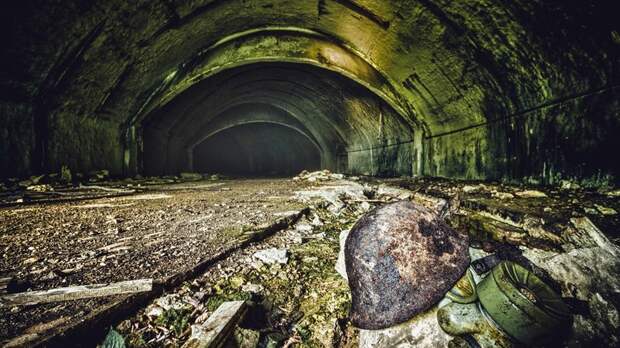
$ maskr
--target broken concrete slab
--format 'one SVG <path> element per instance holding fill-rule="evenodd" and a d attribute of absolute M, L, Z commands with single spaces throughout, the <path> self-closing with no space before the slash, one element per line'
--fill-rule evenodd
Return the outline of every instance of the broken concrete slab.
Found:
<path fill-rule="evenodd" d="M 273 263 L 286 264 L 288 261 L 288 250 L 286 249 L 268 248 L 270 249 L 266 249 L 256 252 L 253 256 L 254 258 L 266 264 L 275 264 Z"/>

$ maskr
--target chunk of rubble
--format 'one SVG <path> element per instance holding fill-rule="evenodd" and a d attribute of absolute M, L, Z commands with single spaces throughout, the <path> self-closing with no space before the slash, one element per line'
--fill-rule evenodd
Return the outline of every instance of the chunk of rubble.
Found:
<path fill-rule="evenodd" d="M 184 302 L 181 296 L 177 294 L 169 294 L 156 299 L 153 303 L 146 308 L 145 313 L 148 317 L 155 318 L 159 317 L 167 311 L 172 309 L 178 311 L 187 308 L 190 306 L 188 303 Z"/>
<path fill-rule="evenodd" d="M 613 190 L 615 191 L 610 191 L 606 193 L 607 196 L 612 197 L 620 197 L 620 190 Z"/>
<path fill-rule="evenodd" d="M 303 202 L 308 203 L 314 199 L 324 200 L 327 204 L 327 209 L 333 214 L 338 215 L 346 205 L 344 201 L 345 200 L 363 201 L 367 199 L 363 194 L 364 187 L 358 183 L 347 181 L 342 181 L 331 185 L 317 187 L 309 190 L 297 191 L 296 194 L 297 199 Z"/>
<path fill-rule="evenodd" d="M 274 263 L 282 264 L 286 264 L 288 261 L 288 250 L 286 249 L 270 248 L 268 249 L 261 250 L 253 254 L 253 257 L 258 260 L 265 264 L 276 264 Z"/>
<path fill-rule="evenodd" d="M 517 192 L 515 193 L 518 197 L 525 198 L 543 198 L 548 196 L 543 192 L 536 190 L 526 190 L 524 191 Z"/>
<path fill-rule="evenodd" d="M 582 188 L 580 186 L 580 185 L 575 182 L 568 180 L 562 180 L 560 184 L 560 188 L 564 190 L 574 190 Z"/>
<path fill-rule="evenodd" d="M 201 180 L 203 179 L 203 175 L 199 173 L 189 172 L 181 172 L 180 175 L 181 179 L 191 181 L 196 181 Z"/>
<path fill-rule="evenodd" d="M 98 181 L 107 180 L 105 179 L 109 178 L 109 171 L 104 169 L 104 170 L 89 171 L 88 176 L 89 180 L 94 181 Z"/>
<path fill-rule="evenodd" d="M 616 215 L 617 213 L 617 211 L 615 209 L 607 207 L 597 204 L 595 204 L 596 209 L 602 214 L 605 215 Z"/>
<path fill-rule="evenodd" d="M 312 172 L 308 172 L 306 169 L 293 178 L 294 181 L 298 181 L 303 180 L 310 182 L 316 182 L 332 180 L 340 180 L 345 178 L 344 174 L 332 173 L 328 170 L 324 170 Z"/>
<path fill-rule="evenodd" d="M 339 245 L 340 247 L 337 261 L 335 266 L 335 270 L 336 270 L 338 274 L 348 281 L 346 270 L 345 257 L 345 243 L 350 231 L 351 230 L 347 229 L 340 232 L 339 239 Z"/>
<path fill-rule="evenodd" d="M 473 193 L 481 191 L 485 189 L 486 188 L 485 186 L 480 184 L 481 185 L 466 185 L 461 188 L 464 193 Z"/>
<path fill-rule="evenodd" d="M 31 185 L 25 188 L 29 191 L 40 192 L 49 192 L 54 191 L 54 189 L 51 185 L 47 184 L 40 184 L 36 185 Z"/>
<path fill-rule="evenodd" d="M 506 192 L 496 191 L 492 193 L 493 198 L 494 197 L 503 200 L 512 199 L 515 197 L 512 193 Z"/>
<path fill-rule="evenodd" d="M 380 348 L 403 347 L 449 347 L 449 342 L 454 338 L 441 330 L 437 322 L 437 315 L 438 307 L 436 306 L 431 309 L 416 316 L 404 323 L 380 330 L 359 330 L 359 348 Z"/>

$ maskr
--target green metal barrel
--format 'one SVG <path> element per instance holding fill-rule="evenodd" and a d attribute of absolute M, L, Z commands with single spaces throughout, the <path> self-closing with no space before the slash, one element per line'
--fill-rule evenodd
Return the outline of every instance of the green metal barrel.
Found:
<path fill-rule="evenodd" d="M 528 346 L 543 341 L 549 336 L 556 333 L 570 324 L 571 316 L 569 309 L 558 294 L 539 278 L 523 267 L 512 262 L 504 261 L 496 266 L 477 286 L 479 300 L 487 316 L 500 328 L 514 339 Z"/>

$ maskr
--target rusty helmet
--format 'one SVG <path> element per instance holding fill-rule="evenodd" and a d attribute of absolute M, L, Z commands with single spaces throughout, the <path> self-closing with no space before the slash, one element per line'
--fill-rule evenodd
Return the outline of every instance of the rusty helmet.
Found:
<path fill-rule="evenodd" d="M 364 329 L 380 329 L 404 322 L 421 312 L 425 311 L 441 300 L 446 292 L 460 279 L 469 265 L 468 244 L 467 236 L 452 229 L 440 218 L 427 208 L 409 201 L 401 201 L 381 206 L 369 212 L 354 225 L 345 243 L 345 257 L 347 274 L 352 296 L 351 320 L 355 326 Z"/>

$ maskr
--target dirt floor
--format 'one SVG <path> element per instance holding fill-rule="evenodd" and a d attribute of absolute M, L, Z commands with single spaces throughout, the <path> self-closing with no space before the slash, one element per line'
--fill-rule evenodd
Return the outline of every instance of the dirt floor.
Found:
<path fill-rule="evenodd" d="M 0 209 L 0 277 L 13 277 L 19 281 L 18 288 L 37 290 L 73 285 L 103 283 L 143 278 L 166 279 L 241 241 L 245 233 L 268 225 L 282 216 L 302 209 L 304 205 L 292 199 L 294 189 L 298 189 L 300 185 L 289 180 L 238 180 L 194 182 L 150 186 L 130 196 L 81 201 Z M 0 337 L 6 339 L 17 335 L 34 324 L 49 322 L 77 313 L 85 314 L 108 300 L 87 300 L 64 303 L 0 309 Z M 68 319 L 56 323 L 65 325 Z"/>
<path fill-rule="evenodd" d="M 217 180 L 174 183 L 150 183 L 104 182 L 99 185 L 120 192 L 104 191 L 116 197 L 42 204 L 14 205 L 0 210 L 0 277 L 14 277 L 20 291 L 145 278 L 153 278 L 162 282 L 172 278 L 180 281 L 156 298 L 149 298 L 138 311 L 115 322 L 114 328 L 123 335 L 129 347 L 178 347 L 192 337 L 192 325 L 203 322 L 223 301 L 241 299 L 249 301 L 252 309 L 228 343 L 234 346 L 251 347 L 305 346 L 312 347 L 332 346 L 341 347 L 365 346 L 368 335 L 350 326 L 347 318 L 350 301 L 348 284 L 335 269 L 341 234 L 349 229 L 366 211 L 386 202 L 409 199 L 447 213 L 448 221 L 454 228 L 470 235 L 472 246 L 491 253 L 508 244 L 552 257 L 591 247 L 582 227 L 585 218 L 600 228 L 613 244 L 619 245 L 620 212 L 619 191 L 611 189 L 553 188 L 433 179 L 378 179 L 335 176 L 319 174 L 289 179 Z M 108 298 L 0 309 L 0 339 L 20 344 L 72 327 L 71 323 L 123 297 Z M 587 337 L 576 329 L 577 342 L 611 344 L 615 339 L 613 319 L 596 312 L 593 317 L 584 317 L 583 323 L 602 322 L 600 330 Z M 305 216 L 270 229 L 274 234 L 257 243 L 247 243 L 249 233 L 269 229 L 277 220 L 301 213 Z M 617 296 L 608 294 L 589 283 L 584 291 L 598 294 L 607 300 L 605 308 L 618 309 Z M 195 274 L 186 274 L 181 278 L 175 276 L 225 251 L 231 251 Z M 261 259 L 260 253 L 283 252 L 287 258 L 279 261 Z M 86 198 L 103 192 L 82 188 L 72 196 Z M 593 301 L 589 294 L 576 296 L 585 302 Z M 615 275 L 606 273 L 599 275 L 606 282 Z M 97 340 L 107 328 L 97 327 Z M 563 288 L 574 286 L 557 279 Z M 591 310 L 601 310 L 598 305 L 590 303 Z M 608 335 L 603 341 L 597 341 L 601 335 Z M 94 340 L 84 339 L 90 346 Z"/>

